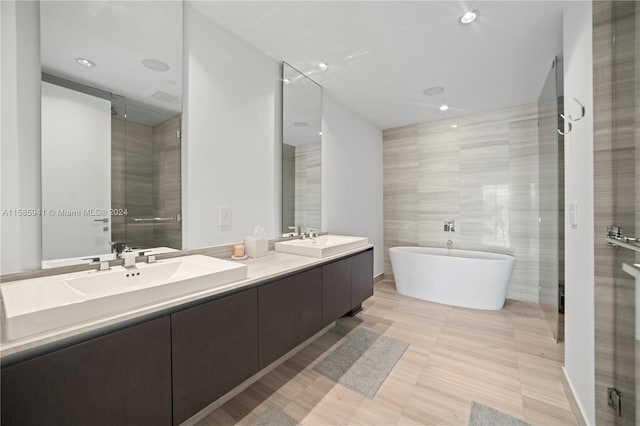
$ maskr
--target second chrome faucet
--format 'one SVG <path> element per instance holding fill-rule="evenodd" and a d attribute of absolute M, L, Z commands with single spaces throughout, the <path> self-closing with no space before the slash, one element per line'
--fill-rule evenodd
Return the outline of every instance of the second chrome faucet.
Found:
<path fill-rule="evenodd" d="M 456 228 L 456 223 L 455 219 L 451 219 L 453 220 L 445 221 L 444 222 L 444 231 L 447 232 L 455 232 Z"/>

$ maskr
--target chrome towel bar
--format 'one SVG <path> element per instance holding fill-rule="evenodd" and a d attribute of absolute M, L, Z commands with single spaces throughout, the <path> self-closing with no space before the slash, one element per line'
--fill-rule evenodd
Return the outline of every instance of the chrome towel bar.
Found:
<path fill-rule="evenodd" d="M 146 218 L 133 218 L 132 221 L 137 223 L 154 222 L 164 222 L 175 221 L 175 217 L 150 217 Z"/>

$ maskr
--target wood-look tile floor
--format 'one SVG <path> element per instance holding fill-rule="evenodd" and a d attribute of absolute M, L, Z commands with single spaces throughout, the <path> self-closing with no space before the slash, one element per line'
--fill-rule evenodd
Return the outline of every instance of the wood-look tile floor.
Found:
<path fill-rule="evenodd" d="M 411 299 L 397 294 L 392 281 L 384 280 L 375 285 L 375 295 L 364 304 L 364 311 L 355 317 L 340 319 L 338 325 L 201 421 L 200 426 L 246 424 L 273 407 L 279 407 L 292 418 L 304 425 L 467 425 L 472 400 L 484 404 L 535 425 L 577 425 L 561 383 L 563 352 L 563 345 L 555 343 L 537 305 L 509 300 L 502 311 L 482 311 L 459 308 Z M 371 401 L 311 370 L 317 363 L 344 341 L 345 337 L 356 327 L 364 327 L 382 334 L 408 342 L 410 346 Z"/>

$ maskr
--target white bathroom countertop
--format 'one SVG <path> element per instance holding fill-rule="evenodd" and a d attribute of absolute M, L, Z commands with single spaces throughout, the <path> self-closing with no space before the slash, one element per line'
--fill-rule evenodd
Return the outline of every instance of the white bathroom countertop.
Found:
<path fill-rule="evenodd" d="M 133 321 L 137 319 L 166 311 L 170 311 L 179 306 L 252 285 L 337 259 L 369 249 L 374 245 L 369 245 L 321 259 L 271 251 L 264 257 L 254 258 L 238 261 L 229 259 L 230 261 L 242 263 L 247 265 L 247 279 L 219 286 L 214 289 L 198 291 L 116 314 L 33 335 L 10 341 L 6 341 L 4 332 L 0 344 L 0 357 L 6 357 L 12 355 L 17 355 L 21 352 L 47 348 L 66 339 L 79 338 L 86 334 L 90 338 L 92 333 L 98 333 L 102 328 L 116 327 L 122 323 Z"/>

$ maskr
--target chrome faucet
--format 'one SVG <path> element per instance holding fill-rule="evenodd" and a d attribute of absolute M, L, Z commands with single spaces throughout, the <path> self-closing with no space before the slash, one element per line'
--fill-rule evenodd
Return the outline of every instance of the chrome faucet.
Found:
<path fill-rule="evenodd" d="M 157 255 L 153 254 L 153 250 L 145 250 L 147 251 L 143 251 L 139 252 L 139 255 L 142 256 L 146 256 L 146 263 L 151 264 L 151 263 L 155 263 L 157 261 L 156 256 Z"/>
<path fill-rule="evenodd" d="M 127 249 L 126 244 L 123 242 L 116 242 L 110 241 L 112 253 L 116 253 L 118 257 L 119 257 L 121 253 Z"/>
<path fill-rule="evenodd" d="M 135 262 L 138 252 L 134 251 L 130 248 L 126 247 L 124 251 L 123 252 L 118 254 L 118 257 L 124 260 L 124 264 L 122 265 L 126 268 L 135 267 Z"/>
<path fill-rule="evenodd" d="M 453 219 L 449 221 L 444 221 L 444 231 L 447 232 L 455 232 L 456 228 L 456 226 L 455 219 Z"/>
<path fill-rule="evenodd" d="M 286 228 L 288 228 L 290 232 L 286 234 L 286 236 L 293 237 L 298 235 L 297 228 L 296 226 L 289 226 Z"/>
<path fill-rule="evenodd" d="M 93 265 L 97 265 L 97 271 L 103 271 L 110 270 L 110 265 L 108 260 L 101 261 L 100 257 L 91 257 L 89 258 L 83 258 L 83 260 L 91 260 L 90 264 Z"/>

